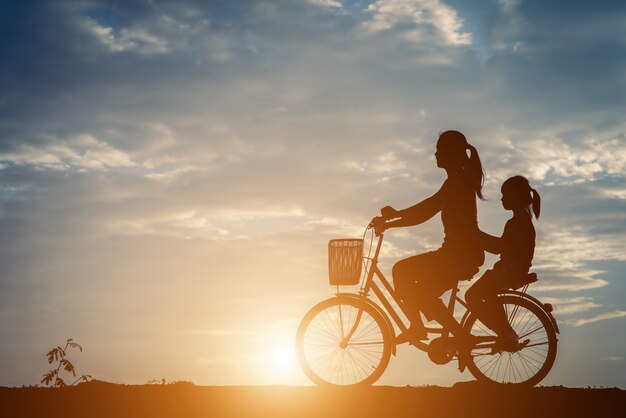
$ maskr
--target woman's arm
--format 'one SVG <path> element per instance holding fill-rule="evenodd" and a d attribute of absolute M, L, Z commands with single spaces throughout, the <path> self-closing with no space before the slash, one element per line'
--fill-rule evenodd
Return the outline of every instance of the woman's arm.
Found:
<path fill-rule="evenodd" d="M 398 219 L 388 222 L 384 225 L 386 229 L 398 227 L 406 227 L 420 224 L 430 219 L 441 210 L 441 197 L 443 186 L 440 190 L 432 196 L 410 207 L 396 212 L 396 217 L 400 217 Z"/>
<path fill-rule="evenodd" d="M 485 251 L 495 254 L 500 254 L 502 245 L 500 237 L 494 236 L 484 232 L 485 231 L 480 231 L 481 235 L 481 238 Z"/>

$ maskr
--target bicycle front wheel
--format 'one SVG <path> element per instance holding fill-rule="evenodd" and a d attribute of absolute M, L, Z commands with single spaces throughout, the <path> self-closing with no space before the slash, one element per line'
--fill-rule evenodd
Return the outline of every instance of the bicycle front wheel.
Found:
<path fill-rule="evenodd" d="M 301 322 L 296 335 L 296 349 L 299 362 L 304 372 L 311 381 L 320 386 L 345 386 L 370 385 L 380 378 L 387 366 L 391 355 L 391 335 L 384 318 L 376 309 L 361 299 L 341 297 L 335 297 L 319 303 L 308 312 Z M 355 327 L 350 339 L 346 338 Z"/>
<path fill-rule="evenodd" d="M 497 383 L 534 386 L 544 379 L 552 367 L 556 358 L 557 346 L 556 332 L 551 320 L 544 310 L 533 302 L 518 296 L 504 295 L 498 298 L 505 310 L 510 324 L 519 337 L 520 342 L 530 340 L 523 348 L 514 352 L 493 351 L 493 344 L 480 344 L 472 350 L 468 369 L 477 380 Z M 471 333 L 477 336 L 495 340 L 496 334 L 473 315 L 467 320 L 466 327 Z"/>

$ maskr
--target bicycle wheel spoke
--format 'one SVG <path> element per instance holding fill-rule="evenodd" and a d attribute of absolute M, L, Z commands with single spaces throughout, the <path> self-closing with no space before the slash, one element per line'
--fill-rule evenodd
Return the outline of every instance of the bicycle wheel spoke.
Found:
<path fill-rule="evenodd" d="M 526 348 L 535 347 L 539 347 L 544 345 L 548 345 L 550 344 L 548 340 L 546 339 L 545 341 L 541 341 L 535 342 L 526 346 Z M 542 348 L 542 349 L 547 351 L 549 349 L 545 348 Z"/>
<path fill-rule="evenodd" d="M 525 323 L 524 327 L 517 332 L 519 336 L 520 335 L 525 334 L 528 330 L 533 328 L 538 321 L 539 323 L 539 318 L 535 317 L 533 322 L 530 322 L 532 318 L 532 317 Z M 540 327 L 544 327 L 543 326 L 540 322 Z"/>
<path fill-rule="evenodd" d="M 370 331 L 378 329 L 377 328 L 377 324 L 373 320 L 366 325 L 355 335 L 350 339 L 353 340 L 357 340 L 366 336 L 367 336 Z"/>
<path fill-rule="evenodd" d="M 319 310 L 310 312 L 308 322 L 303 321 L 298 332 L 297 345 L 299 352 L 298 358 L 306 374 L 316 382 L 326 383 L 334 385 L 353 385 L 365 382 L 370 383 L 382 373 L 390 357 L 390 349 L 386 342 L 389 337 L 386 326 L 371 308 L 359 301 L 342 303 L 338 297 L 321 304 Z"/>
<path fill-rule="evenodd" d="M 355 354 L 360 354 L 362 358 L 367 359 L 370 361 L 374 361 L 374 362 L 378 361 L 379 355 L 378 357 L 377 353 L 373 353 L 361 350 L 350 350 L 348 351 Z"/>
<path fill-rule="evenodd" d="M 531 335 L 537 332 L 543 331 L 544 328 L 542 324 L 540 324 L 540 325 L 531 330 L 530 330 L 519 336 L 520 339 L 524 339 L 523 338 Z"/>
<path fill-rule="evenodd" d="M 361 371 L 360 368 L 358 368 L 356 363 L 353 357 L 350 353 L 348 353 L 348 357 L 350 362 L 350 371 L 352 374 L 353 380 L 355 381 L 359 380 L 361 375 Z M 358 377 L 357 375 L 358 372 Z"/>
<path fill-rule="evenodd" d="M 499 351 L 494 353 L 491 349 L 497 349 L 497 343 L 478 343 L 472 350 L 470 370 L 479 380 L 488 380 L 499 383 L 528 384 L 536 384 L 547 374 L 553 363 L 556 353 L 556 334 L 551 322 L 546 313 L 542 311 L 541 307 L 523 297 L 516 295 L 503 295 L 498 298 L 502 301 L 502 306 L 511 326 L 518 336 L 520 341 L 531 340 L 518 351 Z M 485 325 L 472 315 L 470 322 L 470 332 L 477 336 L 497 334 L 485 329 Z"/>
<path fill-rule="evenodd" d="M 524 365 L 524 367 L 528 366 L 527 367 L 532 370 L 536 370 L 532 373 L 535 373 L 536 372 L 537 368 L 535 364 L 526 359 L 524 355 L 518 352 L 519 358 Z"/>
<path fill-rule="evenodd" d="M 339 320 L 340 336 L 343 341 L 344 335 L 344 328 L 343 317 L 342 312 L 341 305 L 338 305 L 339 315 Z"/>
<path fill-rule="evenodd" d="M 516 382 L 522 380 L 522 376 L 520 370 L 517 365 L 516 362 L 517 357 L 516 356 L 512 356 L 511 359 L 514 376 L 516 378 Z"/>
<path fill-rule="evenodd" d="M 478 320 L 475 324 L 482 333 L 486 335 L 493 335 L 493 332 L 489 330 L 485 330 L 483 327 L 478 324 Z M 486 325 L 485 326 L 486 328 Z"/>
<path fill-rule="evenodd" d="M 373 345 L 382 345 L 383 343 L 383 341 L 369 341 L 367 342 L 363 342 L 349 343 L 348 346 L 356 346 Z"/>
<path fill-rule="evenodd" d="M 531 377 L 531 373 L 529 373 L 529 371 L 527 367 L 527 364 L 525 360 L 522 356 L 518 356 L 519 361 L 520 359 L 520 364 L 524 371 L 527 379 L 530 375 Z"/>
<path fill-rule="evenodd" d="M 494 359 L 491 366 L 486 369 L 487 373 L 489 373 L 489 376 L 493 376 L 493 372 L 496 372 L 496 379 L 495 379 L 497 382 L 497 377 L 499 373 L 502 357 L 501 355 L 497 355 Z"/>

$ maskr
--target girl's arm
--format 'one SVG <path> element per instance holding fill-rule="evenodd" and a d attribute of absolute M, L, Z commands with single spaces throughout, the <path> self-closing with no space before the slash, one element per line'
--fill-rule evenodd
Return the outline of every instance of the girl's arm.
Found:
<path fill-rule="evenodd" d="M 420 224 L 430 219 L 441 210 L 441 198 L 443 187 L 440 190 L 432 196 L 410 207 L 396 212 L 395 216 L 401 218 L 385 223 L 385 229 L 397 227 L 406 227 Z"/>
<path fill-rule="evenodd" d="M 484 249 L 489 252 L 495 254 L 500 254 L 502 245 L 500 237 L 494 236 L 484 232 L 485 231 L 480 231 L 481 235 L 481 239 L 483 244 Z"/>

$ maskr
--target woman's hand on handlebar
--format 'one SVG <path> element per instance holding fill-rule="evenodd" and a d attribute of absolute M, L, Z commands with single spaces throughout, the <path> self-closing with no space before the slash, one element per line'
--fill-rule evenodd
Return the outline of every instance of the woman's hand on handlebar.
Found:
<path fill-rule="evenodd" d="M 392 207 L 390 206 L 386 206 L 381 209 L 381 213 L 382 217 L 384 220 L 388 220 L 400 217 L 400 212 Z"/>
<path fill-rule="evenodd" d="M 377 216 L 372 219 L 369 225 L 369 227 L 373 228 L 376 235 L 377 236 L 379 236 L 387 229 L 385 219 L 381 216 Z"/>
<path fill-rule="evenodd" d="M 400 217 L 400 212 L 390 206 L 386 206 L 381 209 L 381 216 L 374 217 L 370 223 L 368 227 L 374 228 L 376 235 L 379 236 L 387 229 L 389 228 L 387 221 L 396 218 Z"/>

